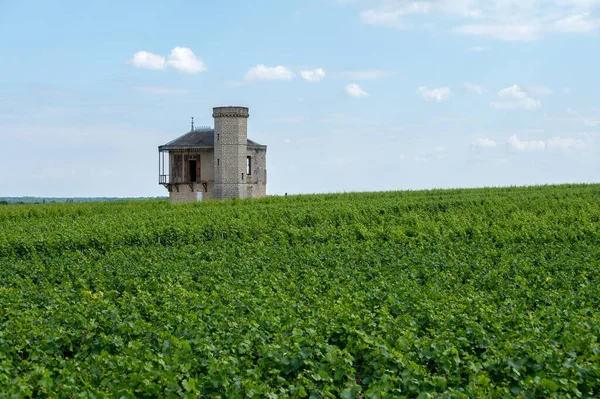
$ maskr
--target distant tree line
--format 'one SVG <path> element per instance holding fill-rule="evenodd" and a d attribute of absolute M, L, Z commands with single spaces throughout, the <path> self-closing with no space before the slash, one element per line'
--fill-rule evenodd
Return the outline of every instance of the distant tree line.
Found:
<path fill-rule="evenodd" d="M 73 203 L 96 202 L 122 201 L 125 200 L 163 200 L 168 198 L 166 197 L 144 197 L 134 198 L 112 197 L 91 197 L 69 198 L 54 198 L 32 197 L 0 197 L 0 205 L 19 204 L 35 204 L 58 203 Z"/>

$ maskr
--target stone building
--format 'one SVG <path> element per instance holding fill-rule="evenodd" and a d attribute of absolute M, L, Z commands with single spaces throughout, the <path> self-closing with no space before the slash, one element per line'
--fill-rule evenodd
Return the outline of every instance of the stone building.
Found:
<path fill-rule="evenodd" d="M 248 107 L 213 107 L 214 128 L 193 128 L 187 133 L 159 147 L 159 183 L 168 189 L 171 203 L 193 202 L 206 199 L 254 198 L 265 197 L 267 180 L 266 161 L 266 146 L 247 139 L 247 121 L 249 116 Z"/>

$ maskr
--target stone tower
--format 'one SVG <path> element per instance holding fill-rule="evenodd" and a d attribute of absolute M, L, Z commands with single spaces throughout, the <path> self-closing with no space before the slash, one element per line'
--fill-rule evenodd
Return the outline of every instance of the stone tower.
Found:
<path fill-rule="evenodd" d="M 266 196 L 267 173 L 266 164 L 267 146 L 253 141 L 247 138 L 248 107 L 217 107 L 213 109 L 214 129 L 207 127 L 196 128 L 192 127 L 190 131 L 164 145 L 159 146 L 159 183 L 168 189 L 171 203 L 195 202 L 200 200 L 242 198 L 260 198 Z"/>
<path fill-rule="evenodd" d="M 214 129 L 214 196 L 219 199 L 242 198 L 247 197 L 247 148 L 248 144 L 247 135 L 247 119 L 249 115 L 248 108 L 242 107 L 228 106 L 230 107 L 213 107 Z"/>

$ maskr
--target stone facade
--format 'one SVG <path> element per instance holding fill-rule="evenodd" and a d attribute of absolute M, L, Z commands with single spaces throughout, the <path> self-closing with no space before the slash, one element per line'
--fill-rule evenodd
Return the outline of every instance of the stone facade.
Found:
<path fill-rule="evenodd" d="M 213 109 L 213 117 L 215 122 L 214 137 L 214 143 L 216 163 L 215 168 L 215 197 L 220 199 L 243 198 L 247 196 L 247 187 L 248 183 L 246 167 L 247 139 L 247 120 L 249 116 L 247 108 L 241 107 L 218 107 Z"/>
<path fill-rule="evenodd" d="M 191 186 L 187 184 L 183 184 L 178 186 L 177 188 L 173 188 L 169 194 L 170 199 L 171 203 L 186 203 L 195 202 L 203 200 L 207 200 L 212 198 L 212 192 L 205 192 L 203 186 L 199 184 L 192 184 Z"/>
<path fill-rule="evenodd" d="M 266 147 L 248 140 L 247 135 L 248 107 L 217 107 L 212 110 L 215 124 L 214 131 L 206 130 L 199 133 L 193 130 L 181 137 L 159 148 L 159 173 L 161 168 L 160 153 L 168 150 L 169 175 L 159 175 L 159 181 L 169 189 L 171 203 L 184 203 L 210 199 L 257 198 L 266 196 L 267 173 L 266 168 Z M 207 133 L 215 135 L 207 137 Z"/>
<path fill-rule="evenodd" d="M 250 166 L 251 172 L 249 176 L 247 176 L 247 192 L 246 196 L 252 198 L 266 197 L 267 174 L 266 165 L 266 150 L 251 148 L 247 148 L 246 157 L 250 157 Z"/>

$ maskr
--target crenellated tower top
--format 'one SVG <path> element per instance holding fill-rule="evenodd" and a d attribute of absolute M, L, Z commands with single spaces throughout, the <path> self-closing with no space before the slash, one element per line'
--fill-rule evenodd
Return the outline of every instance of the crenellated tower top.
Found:
<path fill-rule="evenodd" d="M 229 117 L 248 118 L 249 116 L 249 110 L 247 107 L 233 106 L 226 106 L 224 107 L 217 107 L 213 108 L 213 118 L 225 117 Z"/>

